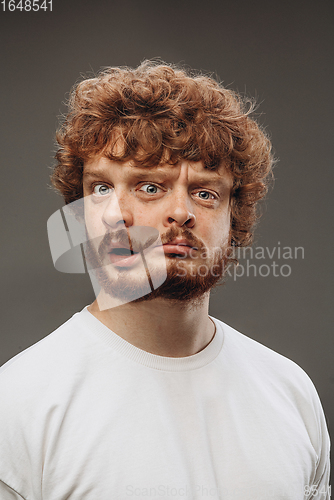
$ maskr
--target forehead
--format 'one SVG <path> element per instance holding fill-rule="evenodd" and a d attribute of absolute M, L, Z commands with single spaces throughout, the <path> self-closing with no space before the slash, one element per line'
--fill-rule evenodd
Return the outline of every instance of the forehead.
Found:
<path fill-rule="evenodd" d="M 112 179 L 114 176 L 132 179 L 144 180 L 152 176 L 157 177 L 162 181 L 175 180 L 182 178 L 190 182 L 195 181 L 201 182 L 224 183 L 232 186 L 233 183 L 232 174 L 228 171 L 223 163 L 215 170 L 205 168 L 201 161 L 193 162 L 185 160 L 173 165 L 167 163 L 152 167 L 138 165 L 132 160 L 125 162 L 121 162 L 110 160 L 104 157 L 90 159 L 84 165 L 83 174 L 84 178 L 99 178 L 106 177 Z"/>

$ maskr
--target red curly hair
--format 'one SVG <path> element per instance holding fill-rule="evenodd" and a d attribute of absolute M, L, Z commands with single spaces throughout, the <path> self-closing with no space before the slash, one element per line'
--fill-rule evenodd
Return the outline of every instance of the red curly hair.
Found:
<path fill-rule="evenodd" d="M 55 156 L 57 161 L 51 179 L 54 186 L 64 197 L 67 204 L 83 197 L 82 179 L 84 162 L 96 155 L 102 155 L 111 160 L 124 161 L 131 159 L 141 166 L 152 167 L 165 162 L 174 164 L 183 159 L 202 162 L 207 169 L 216 169 L 223 160 L 234 179 L 231 197 L 231 244 L 237 246 L 246 246 L 252 242 L 252 229 L 258 217 L 256 209 L 257 203 L 267 192 L 273 161 L 270 141 L 259 125 L 249 116 L 253 108 L 252 103 L 208 77 L 193 73 L 169 64 L 145 61 L 135 69 L 124 67 L 111 67 L 102 71 L 94 78 L 85 80 L 75 86 L 69 98 L 69 113 L 56 135 L 59 148 Z M 115 148 L 115 142 L 121 136 L 125 142 L 123 148 Z"/>

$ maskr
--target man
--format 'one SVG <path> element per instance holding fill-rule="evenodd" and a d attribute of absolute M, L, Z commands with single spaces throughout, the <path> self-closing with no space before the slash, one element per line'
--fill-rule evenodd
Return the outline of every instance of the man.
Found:
<path fill-rule="evenodd" d="M 96 300 L 50 335 L 3 366 L 0 375 L 1 414 L 0 419 L 0 490 L 2 499 L 51 500 L 106 500 L 136 498 L 167 498 L 252 500 L 329 498 L 329 440 L 321 405 L 311 381 L 297 365 L 208 315 L 209 291 L 223 276 L 234 255 L 230 248 L 249 245 L 256 216 L 256 203 L 264 196 L 272 163 L 269 141 L 239 97 L 208 77 L 193 76 L 171 66 L 145 62 L 136 69 L 110 67 L 95 78 L 81 82 L 72 92 L 69 113 L 57 137 L 59 144 L 53 182 L 64 196 L 69 233 L 77 222 L 84 230 L 78 239 L 96 292 Z"/>

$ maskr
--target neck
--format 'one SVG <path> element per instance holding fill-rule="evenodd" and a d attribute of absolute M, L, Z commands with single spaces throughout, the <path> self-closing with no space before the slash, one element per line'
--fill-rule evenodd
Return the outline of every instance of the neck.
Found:
<path fill-rule="evenodd" d="M 118 307 L 100 311 L 96 300 L 88 307 L 88 311 L 112 331 L 133 345 L 152 354 L 168 357 L 185 357 L 195 354 L 205 348 L 213 338 L 215 327 L 208 315 L 209 292 L 196 302 L 182 303 L 173 303 L 161 298 L 135 303 L 128 303 Z"/>

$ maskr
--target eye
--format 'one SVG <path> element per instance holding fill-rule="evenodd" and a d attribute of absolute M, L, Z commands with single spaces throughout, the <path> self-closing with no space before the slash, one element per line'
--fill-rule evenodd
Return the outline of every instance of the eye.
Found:
<path fill-rule="evenodd" d="M 214 200 L 215 198 L 215 196 L 211 193 L 207 191 L 200 191 L 196 193 L 200 199 L 205 200 Z"/>
<path fill-rule="evenodd" d="M 150 184 L 143 184 L 139 190 L 139 191 L 143 191 L 148 194 L 157 194 L 159 189 L 156 185 Z"/>
<path fill-rule="evenodd" d="M 104 184 L 98 184 L 94 186 L 93 190 L 93 194 L 101 196 L 104 196 L 110 193 L 111 192 L 111 188 Z"/>

